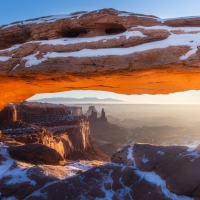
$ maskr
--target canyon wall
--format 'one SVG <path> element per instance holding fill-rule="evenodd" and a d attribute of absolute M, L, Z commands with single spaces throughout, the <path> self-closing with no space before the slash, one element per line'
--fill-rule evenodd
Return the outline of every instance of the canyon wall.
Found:
<path fill-rule="evenodd" d="M 105 9 L 97 11 L 73 13 L 69 15 L 51 16 L 17 22 L 0 27 L 0 86 L 1 90 L 0 99 L 0 110 L 9 102 L 20 102 L 28 98 L 37 93 L 56 92 L 72 90 L 100 90 L 109 91 L 126 94 L 164 94 L 189 90 L 200 90 L 200 85 L 199 72 L 200 60 L 199 58 L 200 18 L 196 17 L 172 19 L 165 20 L 154 16 L 136 14 L 132 13 L 117 11 L 113 9 Z"/>
<path fill-rule="evenodd" d="M 32 103 L 24 102 L 22 103 L 16 103 L 8 104 L 0 113 L 0 129 L 2 129 L 2 133 L 7 136 L 18 142 L 25 143 L 25 144 L 32 143 L 39 143 L 45 145 L 54 149 L 61 154 L 62 158 L 66 158 L 73 155 L 77 153 L 82 153 L 93 148 L 90 136 L 90 132 L 89 123 L 88 119 L 84 115 L 76 116 L 72 115 L 72 111 L 68 109 L 68 107 L 61 105 L 42 103 Z M 75 107 L 72 109 L 75 110 L 80 111 L 80 108 L 75 109 Z"/>
<path fill-rule="evenodd" d="M 18 120 L 20 120 L 27 123 L 31 122 L 34 123 L 39 123 L 51 121 L 56 121 L 65 120 L 65 118 L 69 117 L 72 112 L 65 106 L 60 104 L 60 105 L 44 103 L 33 103 L 23 102 L 21 103 L 13 103 L 7 104 L 7 105 L 1 113 L 0 111 L 0 118 L 1 122 L 4 121 L 6 123 L 10 121 L 14 122 Z"/>

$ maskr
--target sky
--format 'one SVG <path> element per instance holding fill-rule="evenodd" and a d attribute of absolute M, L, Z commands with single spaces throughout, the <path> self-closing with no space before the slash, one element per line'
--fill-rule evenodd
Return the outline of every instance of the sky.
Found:
<path fill-rule="evenodd" d="M 200 16 L 199 7 L 200 9 L 200 0 L 94 0 L 96 1 L 88 0 L 22 0 L 0 0 L 0 25 L 7 24 L 16 21 L 24 20 L 44 16 L 53 15 L 66 14 L 79 11 L 88 11 L 97 10 L 105 8 L 112 8 L 123 11 L 126 11 L 143 14 L 153 15 L 157 16 L 161 18 L 171 18 L 187 16 Z M 167 95 L 119 95 L 119 94 L 95 91 L 70 91 L 65 93 L 51 94 L 46 94 L 36 95 L 30 99 L 36 99 L 53 96 L 72 97 L 80 98 L 85 97 L 112 98 L 120 99 L 126 102 L 139 103 L 144 103 L 142 102 L 151 103 L 200 103 L 200 91 L 192 91 Z"/>
<path fill-rule="evenodd" d="M 70 91 L 66 92 L 54 93 L 38 94 L 33 96 L 30 100 L 37 100 L 42 98 L 61 97 L 69 97 L 69 98 L 73 97 L 77 98 L 92 97 L 96 97 L 100 99 L 111 98 L 120 100 L 124 101 L 121 103 L 125 103 L 132 104 L 132 103 L 139 104 L 200 104 L 200 92 L 198 91 L 190 90 L 192 91 L 174 93 L 167 95 L 146 95 L 148 94 L 140 95 L 127 95 L 117 94 L 112 92 L 96 91 L 88 91 L 79 90 L 75 91 Z"/>
<path fill-rule="evenodd" d="M 53 15 L 66 14 L 78 11 L 89 11 L 101 9 L 106 8 L 112 8 L 117 9 L 123 11 L 128 11 L 136 13 L 144 14 L 148 14 L 155 15 L 161 18 L 170 18 L 186 16 L 193 16 L 200 15 L 199 9 L 200 7 L 200 0 L 94 0 L 96 1 L 90 0 L 0 0 L 0 25 L 10 23 L 15 21 L 28 19 L 43 16 Z"/>

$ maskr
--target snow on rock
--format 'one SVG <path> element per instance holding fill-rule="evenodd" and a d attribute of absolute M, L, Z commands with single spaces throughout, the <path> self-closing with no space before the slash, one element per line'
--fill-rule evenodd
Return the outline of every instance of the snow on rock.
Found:
<path fill-rule="evenodd" d="M 146 163 L 150 161 L 149 159 L 144 156 L 143 155 L 142 162 L 145 163 Z"/>
<path fill-rule="evenodd" d="M 79 58 L 86 57 L 98 57 L 112 55 L 122 56 L 139 52 L 156 49 L 162 48 L 166 48 L 172 46 L 190 46 L 191 50 L 186 53 L 186 54 L 181 56 L 179 60 L 184 60 L 188 59 L 191 55 L 195 54 L 198 49 L 197 47 L 200 46 L 200 33 L 192 34 L 193 33 L 188 33 L 186 34 L 171 34 L 167 39 L 159 41 L 151 42 L 132 47 L 122 48 L 117 48 L 95 49 L 83 49 L 79 51 L 69 52 L 49 52 L 46 54 L 44 54 L 42 59 L 38 59 L 34 56 L 38 55 L 38 52 L 34 54 L 25 57 L 21 60 L 27 60 L 25 67 L 30 67 L 34 65 L 37 65 L 45 61 L 50 58 L 75 57 Z M 62 43 L 63 39 L 57 39 L 59 40 L 48 41 L 42 43 L 51 44 L 57 44 Z M 90 39 L 89 38 L 85 39 L 78 39 L 77 42 L 89 41 Z M 67 39 L 66 43 L 73 43 L 76 41 L 72 39 L 69 39 L 69 42 Z M 127 38 L 132 37 L 130 36 L 134 33 L 128 33 L 123 36 L 126 36 Z M 135 34 L 140 37 L 144 37 L 143 36 L 139 34 L 139 32 Z M 100 38 L 98 37 L 96 38 L 91 39 L 90 41 L 95 40 Z"/>
<path fill-rule="evenodd" d="M 197 46 L 200 46 L 200 33 L 196 33 L 198 34 L 192 34 L 174 35 L 176 34 L 170 35 L 167 39 L 160 41 L 152 42 L 145 44 L 139 45 L 134 47 L 122 48 L 116 48 L 98 49 L 93 50 L 89 49 L 84 49 L 77 52 L 62 53 L 54 52 L 50 52 L 43 56 L 46 58 L 67 57 L 96 57 L 101 56 L 116 55 L 121 56 L 143 51 L 161 48 L 166 48 L 170 46 L 181 46 L 185 45 L 191 47 L 191 49 L 187 54 L 180 57 L 181 61 L 186 59 L 197 51 Z M 194 40 L 193 41 L 193 42 L 190 41 Z"/>
<path fill-rule="evenodd" d="M 36 184 L 35 181 L 30 180 L 27 176 L 27 165 L 20 164 L 14 167 L 11 167 L 15 165 L 15 160 L 11 159 L 7 151 L 7 147 L 6 149 L 4 144 L 3 148 L 0 149 L 0 155 L 4 157 L 6 160 L 7 161 L 3 161 L 0 166 L 0 178 L 7 177 L 7 179 L 4 183 L 7 185 L 11 185 L 24 182 L 30 182 L 31 185 L 35 185 Z"/>
<path fill-rule="evenodd" d="M 63 166 L 45 165 L 35 165 L 14 160 L 8 155 L 7 147 L 4 143 L 0 143 L 0 156 L 1 160 L 0 165 L 0 199 L 12 199 L 16 197 L 16 199 L 26 199 L 27 195 L 31 194 L 35 196 L 46 198 L 46 195 L 40 192 L 44 188 L 63 180 L 67 180 L 67 178 L 75 176 L 82 172 L 84 172 L 96 166 L 103 164 L 105 162 L 97 161 L 75 161 L 67 164 Z M 16 195 L 12 196 L 14 190 Z"/>
<path fill-rule="evenodd" d="M 21 46 L 23 45 L 21 44 L 17 45 L 13 45 L 12 47 L 1 50 L 0 51 L 1 52 L 11 51 L 20 47 Z"/>
<path fill-rule="evenodd" d="M 38 59 L 36 57 L 39 53 L 39 51 L 38 51 L 34 54 L 30 55 L 23 58 L 22 60 L 26 60 L 28 62 L 25 63 L 25 67 L 27 67 L 27 68 L 32 66 L 37 65 L 41 63 L 46 60 L 46 58 Z"/>
<path fill-rule="evenodd" d="M 168 30 L 169 32 L 172 31 L 180 31 L 178 30 L 186 32 L 191 32 L 200 31 L 200 27 L 172 27 L 164 25 L 163 26 L 159 25 L 156 26 L 148 26 L 150 27 L 145 26 L 141 26 L 133 27 L 132 30 L 133 30 L 137 28 L 141 28 L 147 30 Z"/>
<path fill-rule="evenodd" d="M 130 146 L 128 149 L 127 159 L 133 160 L 134 162 L 133 151 L 133 146 Z"/>
<path fill-rule="evenodd" d="M 197 147 L 189 147 L 187 150 L 187 152 L 191 152 L 197 150 Z"/>
<path fill-rule="evenodd" d="M 114 198 L 117 199 L 136 199 L 141 197 L 137 195 L 148 195 L 150 199 L 153 198 L 162 199 L 166 198 L 174 200 L 193 200 L 193 198 L 188 196 L 178 195 L 170 191 L 165 180 L 164 180 L 154 171 L 146 172 L 148 171 L 142 171 L 137 167 L 135 161 L 130 165 L 114 163 L 110 162 L 106 163 L 98 161 L 88 162 L 90 161 L 76 161 L 68 163 L 63 166 L 52 166 L 42 165 L 34 166 L 27 163 L 17 162 L 10 158 L 4 144 L 0 143 L 1 146 L 0 151 L 0 155 L 1 155 L 8 160 L 3 161 L 3 165 L 0 165 L 0 182 L 6 177 L 4 183 L 8 188 L 18 184 L 25 183 L 34 188 L 34 189 L 25 196 L 27 200 L 39 197 L 42 199 L 54 199 L 59 193 L 59 198 L 63 198 L 67 195 L 74 199 L 90 199 L 91 196 L 97 200 L 105 200 Z M 136 159 L 133 153 L 134 149 L 134 146 L 128 146 L 126 149 L 126 159 L 133 161 Z M 33 179 L 31 175 L 37 175 L 38 173 L 40 177 L 52 177 L 38 187 L 38 181 L 43 179 Z M 187 153 L 192 155 L 197 150 L 194 148 L 188 148 Z M 143 188 L 144 193 L 138 194 L 138 188 Z M 158 156 L 163 155 L 164 151 L 156 151 Z M 15 196 L 10 195 L 10 198 L 15 198 L 17 194 L 15 192 Z M 0 197 L 4 198 L 4 192 Z M 143 160 L 148 157 L 143 156 Z M 41 172 L 37 171 L 38 168 Z"/>
<path fill-rule="evenodd" d="M 0 62 L 4 62 L 9 60 L 10 59 L 12 58 L 9 56 L 0 56 Z"/>
<path fill-rule="evenodd" d="M 1 142 L 0 143 L 0 148 L 7 147 L 7 145 L 5 143 Z"/>
<path fill-rule="evenodd" d="M 158 186 L 161 187 L 163 194 L 167 197 L 173 200 L 194 200 L 194 198 L 189 197 L 181 195 L 178 195 L 171 192 L 167 189 L 166 182 L 165 180 L 161 179 L 162 178 L 153 171 L 151 172 L 143 172 L 137 169 L 136 171 L 135 169 L 135 173 L 141 177 L 141 179 L 143 179 L 150 183 Z"/>
<path fill-rule="evenodd" d="M 188 16 L 184 17 L 172 18 L 159 19 L 161 18 L 157 19 L 157 21 L 159 21 L 163 23 L 167 21 L 179 20 L 184 19 L 191 19 L 200 18 L 200 16 Z"/>
<path fill-rule="evenodd" d="M 98 164 L 102 164 L 105 162 L 101 162 L 95 161 L 96 162 L 86 161 L 75 161 L 70 163 L 69 163 L 65 165 L 66 170 L 67 168 L 68 173 L 66 178 L 69 177 L 76 175 L 77 175 L 77 173 L 81 171 L 82 172 L 86 171 L 90 169 L 96 165 Z"/>
<path fill-rule="evenodd" d="M 158 152 L 157 150 L 157 154 L 160 155 L 164 155 L 165 153 L 164 152 L 159 150 Z"/>
<path fill-rule="evenodd" d="M 14 160 L 10 158 L 9 154 L 8 153 L 6 148 L 4 147 L 7 146 L 3 143 L 0 144 L 1 145 L 0 148 L 0 155 L 6 160 L 2 162 L 1 161 L 0 170 L 0 177 L 4 177 L 3 176 L 9 169 L 14 163 Z"/>
<path fill-rule="evenodd" d="M 87 13 L 88 12 L 81 12 L 83 13 L 73 14 L 74 13 L 70 14 L 56 15 L 49 16 L 33 19 L 17 22 L 14 22 L 14 23 L 1 26 L 0 27 L 2 29 L 9 28 L 15 26 L 34 24 L 48 23 L 57 22 L 55 21 L 68 18 L 75 19 L 73 18 L 78 18 L 78 19 L 83 15 Z"/>
<path fill-rule="evenodd" d="M 134 144 L 132 147 L 128 146 L 123 149 L 118 153 L 114 154 L 110 160 L 119 163 L 125 163 L 126 166 L 130 168 L 140 177 L 140 181 L 144 180 L 157 187 L 161 188 L 162 194 L 171 199 L 179 200 L 192 200 L 193 198 L 188 196 L 194 196 L 193 192 L 198 185 L 200 180 L 195 174 L 195 172 L 189 172 L 190 168 L 193 166 L 194 171 L 198 170 L 198 167 L 200 156 L 198 152 L 199 147 L 197 148 L 190 148 L 182 146 L 170 146 L 166 147 L 162 146 L 154 146 L 147 144 Z M 129 159 L 134 160 L 134 163 L 124 162 L 124 154 L 126 153 L 127 160 Z M 186 190 L 192 192 L 187 196 L 184 196 Z M 186 185 L 188 184 L 192 185 L 189 190 Z M 178 178 L 178 175 L 182 177 L 183 173 L 185 178 Z M 127 168 L 122 167 L 123 170 Z"/>

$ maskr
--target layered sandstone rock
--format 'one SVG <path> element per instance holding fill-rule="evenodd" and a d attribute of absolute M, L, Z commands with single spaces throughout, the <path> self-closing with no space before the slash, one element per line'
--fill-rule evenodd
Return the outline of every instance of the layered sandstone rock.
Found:
<path fill-rule="evenodd" d="M 65 91 L 80 89 L 102 90 L 128 94 L 141 94 L 145 93 L 154 94 L 159 94 L 189 90 L 194 89 L 200 89 L 200 81 L 198 77 L 199 71 L 199 51 L 200 17 L 163 20 L 153 16 L 144 15 L 122 12 L 111 9 L 98 10 L 100 11 L 74 13 L 70 15 L 55 16 L 51 16 L 14 23 L 0 27 L 0 64 L 1 110 L 8 102 L 21 101 L 37 93 Z"/>
<path fill-rule="evenodd" d="M 65 106 L 61 104 L 57 105 L 58 104 L 38 103 L 33 102 L 31 103 L 27 102 L 23 102 L 21 103 L 13 103 L 7 104 L 7 106 L 0 113 L 0 124 L 5 123 L 9 124 L 13 122 L 20 121 L 27 123 L 41 124 L 47 122 L 58 122 L 62 121 L 67 120 L 69 121 L 74 119 L 72 115 L 72 111 L 71 111 Z"/>

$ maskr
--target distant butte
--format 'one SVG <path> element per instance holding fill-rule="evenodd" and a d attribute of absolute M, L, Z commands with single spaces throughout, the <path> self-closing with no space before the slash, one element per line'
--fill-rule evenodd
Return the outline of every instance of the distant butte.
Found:
<path fill-rule="evenodd" d="M 200 63 L 200 17 L 195 17 L 171 19 L 163 20 L 155 16 L 135 14 L 131 13 L 118 11 L 113 9 L 104 9 L 99 11 L 87 12 L 80 12 L 67 15 L 43 17 L 9 24 L 0 27 L 0 86 L 1 90 L 0 97 L 0 110 L 9 102 L 17 102 L 22 101 L 37 93 L 56 92 L 81 89 L 84 90 L 100 90 L 109 91 L 126 94 L 164 94 L 183 91 L 200 89 L 199 69 Z"/>

